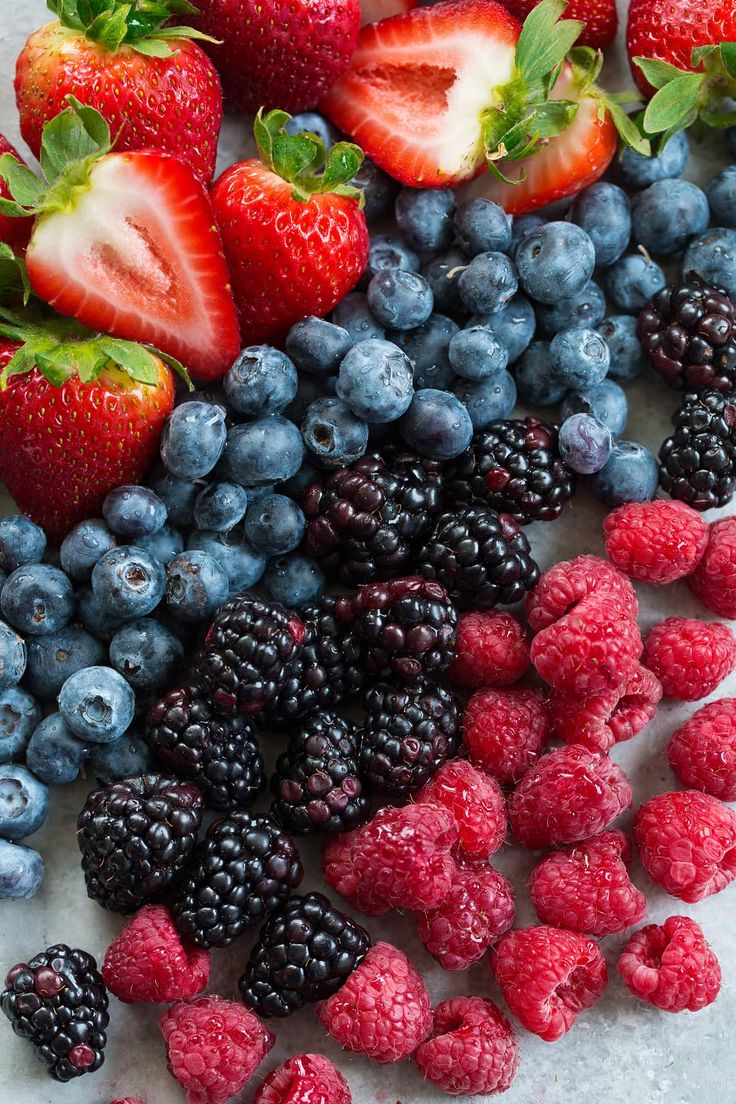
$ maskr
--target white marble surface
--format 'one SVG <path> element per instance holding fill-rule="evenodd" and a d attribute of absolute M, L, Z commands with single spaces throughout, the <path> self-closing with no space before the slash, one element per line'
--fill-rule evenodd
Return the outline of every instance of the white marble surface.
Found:
<path fill-rule="evenodd" d="M 560 1042 L 550 1045 L 519 1029 L 522 1065 L 515 1083 L 503 1099 L 509 1104 L 711 1104 L 733 1100 L 736 1063 L 732 1040 L 736 1009 L 736 953 L 733 888 L 692 908 L 675 901 L 654 888 L 637 866 L 633 877 L 649 898 L 648 921 L 659 921 L 674 913 L 690 913 L 701 922 L 723 965 L 724 986 L 717 1004 L 697 1014 L 667 1015 L 629 998 L 613 969 L 605 996 Z M 62 1087 L 47 1079 L 28 1046 L 0 1023 L 0 1100 L 22 1104 L 106 1104 L 119 1095 L 140 1095 L 150 1104 L 182 1104 L 184 1096 L 166 1072 L 163 1046 L 157 1028 L 158 1008 L 123 1006 L 113 999 L 106 1064 L 99 1073 Z M 85 898 L 73 825 L 88 786 L 82 782 L 53 792 L 50 820 L 29 842 L 43 852 L 49 869 L 43 889 L 32 902 L 0 902 L 0 970 L 57 941 L 83 946 L 100 958 L 122 922 Z M 436 1104 L 448 1098 L 425 1087 L 411 1064 L 384 1068 L 342 1053 L 327 1039 L 309 1009 L 276 1026 L 279 1039 L 262 1072 L 299 1050 L 321 1050 L 337 1061 L 350 1083 L 355 1104 Z M 647 730 L 631 743 L 615 749 L 614 758 L 631 774 L 637 802 L 675 786 L 664 753 L 669 734 L 695 707 L 666 701 Z M 459 993 L 500 997 L 485 961 L 465 974 L 446 975 L 425 952 L 414 935 L 412 919 L 395 913 L 380 922 L 368 921 L 372 934 L 403 946 L 422 970 L 435 1000 Z M 579 552 L 601 552 L 600 527 L 605 510 L 581 493 L 564 519 L 551 526 L 536 526 L 528 531 L 543 567 Z M 0 130 L 15 142 L 18 136 L 11 81 L 14 60 L 25 36 L 43 21 L 46 11 L 43 0 L 0 0 Z M 666 433 L 668 417 L 675 404 L 673 395 L 652 379 L 630 389 L 631 416 L 627 435 L 656 447 Z M 674 612 L 699 617 L 702 613 L 682 584 L 661 591 L 639 586 L 643 629 Z M 248 937 L 215 957 L 211 991 L 235 998 L 238 978 L 250 949 Z M 534 861 L 518 849 L 506 848 L 497 858 L 499 867 L 513 879 L 521 924 L 534 922 L 525 887 Z M 227 159 L 245 148 L 247 128 L 239 119 L 227 123 Z M 315 847 L 303 846 L 310 874 L 304 885 L 320 886 Z M 623 938 L 605 940 L 606 957 L 612 967 Z M 621 58 L 608 69 L 614 83 L 622 78 Z M 252 1083 L 238 1100 L 250 1104 L 256 1086 Z M 720 693 L 736 693 L 736 679 Z"/>

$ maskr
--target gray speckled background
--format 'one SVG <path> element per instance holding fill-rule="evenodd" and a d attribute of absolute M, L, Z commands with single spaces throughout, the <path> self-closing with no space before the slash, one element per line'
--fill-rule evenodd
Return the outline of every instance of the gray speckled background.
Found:
<path fill-rule="evenodd" d="M 605 996 L 560 1042 L 549 1045 L 520 1029 L 521 1067 L 514 1085 L 502 1099 L 509 1104 L 712 1104 L 733 1100 L 736 1076 L 733 1025 L 736 1020 L 736 943 L 734 939 L 734 888 L 690 908 L 656 890 L 637 866 L 633 877 L 649 898 L 648 921 L 659 921 L 674 913 L 690 913 L 701 922 L 722 963 L 725 984 L 717 1004 L 697 1014 L 668 1015 L 629 998 L 613 969 Z M 89 786 L 82 782 L 54 791 L 49 821 L 29 842 L 44 853 L 48 870 L 44 887 L 32 902 L 0 902 L 0 970 L 57 941 L 83 946 L 100 958 L 122 921 L 86 899 L 74 836 L 75 818 Z M 46 1078 L 28 1046 L 0 1023 L 1 1100 L 21 1104 L 104 1104 L 118 1096 L 141 1095 L 148 1104 L 182 1104 L 184 1096 L 166 1071 L 163 1046 L 157 1028 L 158 1008 L 124 1006 L 113 999 L 107 1060 L 100 1073 L 63 1087 Z M 284 1023 L 275 1025 L 280 1041 L 262 1068 L 263 1073 L 296 1051 L 322 1050 L 339 1064 L 349 1081 L 355 1104 L 436 1104 L 448 1098 L 425 1087 L 412 1065 L 383 1067 L 343 1054 L 325 1036 L 309 1009 Z M 614 755 L 634 781 L 636 803 L 675 784 L 664 755 L 669 734 L 696 707 L 665 701 L 651 726 L 630 744 L 615 748 Z M 447 975 L 425 952 L 414 935 L 412 918 L 393 913 L 381 921 L 367 923 L 374 937 L 388 939 L 406 949 L 425 975 L 435 1001 L 457 992 L 501 998 L 485 961 L 463 975 Z M 534 526 L 528 531 L 543 567 L 579 552 L 601 552 L 600 527 L 605 510 L 581 492 L 572 510 L 554 526 Z M 14 142 L 19 140 L 11 81 L 15 58 L 27 34 L 45 19 L 43 0 L 0 0 L 0 130 Z M 629 389 L 631 412 L 627 435 L 656 447 L 666 433 L 674 396 L 650 379 Z M 681 583 L 662 592 L 640 585 L 643 629 L 673 613 L 698 616 L 703 613 Z M 525 889 L 533 857 L 508 847 L 495 859 L 516 886 L 519 924 L 535 922 Z M 211 991 L 232 997 L 250 945 L 247 937 L 229 949 L 215 954 Z M 247 125 L 239 120 L 228 120 L 223 145 L 225 164 L 247 148 Z M 717 159 L 717 150 L 697 150 L 693 172 L 702 176 Z M 310 873 L 305 885 L 320 886 L 316 847 L 303 847 Z M 607 76 L 612 85 L 626 79 L 621 58 L 608 63 Z M 612 936 L 603 945 L 612 968 L 624 939 Z M 239 1099 L 251 1104 L 255 1081 Z M 720 691 L 736 693 L 736 679 Z"/>

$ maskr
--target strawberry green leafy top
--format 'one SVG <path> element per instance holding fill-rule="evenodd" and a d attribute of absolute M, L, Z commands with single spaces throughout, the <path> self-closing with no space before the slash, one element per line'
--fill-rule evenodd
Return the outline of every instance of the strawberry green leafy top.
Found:
<path fill-rule="evenodd" d="M 342 195 L 357 200 L 360 207 L 364 207 L 365 199 L 363 190 L 350 184 L 361 166 L 364 156 L 359 146 L 348 141 L 338 141 L 326 153 L 324 141 L 316 133 L 306 132 L 291 135 L 285 131 L 285 125 L 292 116 L 281 110 L 273 110 L 264 115 L 261 109 L 254 120 L 254 135 L 261 159 L 265 165 L 292 185 L 292 197 L 299 202 L 307 202 L 313 195 L 330 193 Z"/>
<path fill-rule="evenodd" d="M 668 62 L 638 56 L 633 60 L 649 83 L 657 90 L 642 115 L 642 125 L 647 134 L 660 136 L 662 146 L 675 133 L 690 126 L 698 120 L 710 127 L 724 128 L 736 125 L 736 110 L 720 110 L 723 101 L 736 99 L 736 42 L 723 43 L 693 48 L 692 54 L 692 71 L 682 70 Z"/>
<path fill-rule="evenodd" d="M 113 52 L 126 45 L 140 54 L 166 59 L 176 52 L 167 41 L 185 38 L 214 41 L 211 37 L 189 26 L 166 25 L 173 16 L 197 14 L 198 9 L 187 0 L 99 0 L 47 0 L 47 5 L 65 28 L 78 32 L 88 39 Z"/>

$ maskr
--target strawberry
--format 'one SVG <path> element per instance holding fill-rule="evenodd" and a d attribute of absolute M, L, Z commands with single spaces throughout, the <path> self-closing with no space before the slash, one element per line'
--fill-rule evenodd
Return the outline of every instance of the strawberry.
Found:
<path fill-rule="evenodd" d="M 32 224 L 30 219 L 11 218 L 0 213 L 0 243 L 6 244 L 16 251 L 24 249 L 27 244 Z M 0 133 L 0 156 L 7 153 L 19 161 L 22 161 L 14 146 Z M 0 179 L 0 197 L 10 199 L 10 193 L 5 182 Z"/>
<path fill-rule="evenodd" d="M 618 20 L 616 0 L 570 0 L 565 12 L 567 17 L 581 21 L 585 25 L 577 40 L 579 44 L 601 49 L 609 45 L 615 40 L 618 28 Z M 540 0 L 503 0 L 504 6 L 518 19 L 523 21 L 531 11 L 538 4 Z"/>
<path fill-rule="evenodd" d="M 184 362 L 191 374 L 209 381 L 225 374 L 240 349 L 237 319 L 221 244 L 204 187 L 188 166 L 170 155 L 149 151 L 110 153 L 110 129 L 99 114 L 70 97 L 71 106 L 45 126 L 40 157 L 47 179 L 47 187 L 29 170 L 7 154 L 0 159 L 0 176 L 7 182 L 16 202 L 0 199 L 0 214 L 37 216 L 25 257 L 31 289 L 62 314 L 73 316 L 88 327 L 151 345 Z"/>
<path fill-rule="evenodd" d="M 396 14 L 408 11 L 417 6 L 419 0 L 361 0 L 361 25 L 377 22 Z"/>
<path fill-rule="evenodd" d="M 662 86 L 663 71 L 658 75 L 654 69 L 647 75 L 636 62 L 635 58 L 656 59 L 678 69 L 677 76 L 682 76 L 682 72 L 691 70 L 693 49 L 736 41 L 736 6 L 732 0 L 630 0 L 627 28 L 627 49 L 634 79 L 648 98 Z M 694 68 L 701 67 L 698 59 Z M 721 96 L 729 93 L 722 89 Z"/>
<path fill-rule="evenodd" d="M 362 161 L 362 151 L 348 142 L 337 142 L 325 157 L 324 142 L 312 132 L 288 136 L 283 128 L 290 117 L 284 112 L 276 111 L 256 117 L 254 132 L 261 159 L 250 159 L 229 167 L 215 183 L 210 196 L 223 239 L 245 344 L 281 341 L 292 324 L 307 315 L 324 316 L 355 286 L 368 261 L 368 234 L 362 208 L 363 192 L 345 182 L 353 179 Z"/>
<path fill-rule="evenodd" d="M 356 43 L 360 22 L 360 0 L 197 0 L 200 14 L 193 20 L 196 27 L 218 41 L 205 47 L 215 63 L 221 78 L 227 110 L 254 113 L 260 109 L 280 107 L 293 113 L 314 107 L 319 98 L 347 68 Z"/>
<path fill-rule="evenodd" d="M 222 97 L 216 69 L 202 49 L 191 39 L 202 34 L 192 28 L 163 26 L 174 13 L 190 13 L 197 10 L 184 0 L 46 0 L 57 18 L 31 35 L 17 58 L 15 88 L 22 136 L 36 157 L 40 154 L 43 126 L 66 106 L 66 96 L 70 94 L 100 111 L 115 135 L 118 152 L 151 148 L 182 157 L 207 185 L 214 175 L 218 139 L 222 116 Z"/>

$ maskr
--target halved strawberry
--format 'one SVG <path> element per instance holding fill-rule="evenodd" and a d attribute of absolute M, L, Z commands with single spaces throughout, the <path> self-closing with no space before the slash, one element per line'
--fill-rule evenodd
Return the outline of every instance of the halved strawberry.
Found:
<path fill-rule="evenodd" d="M 369 23 L 378 22 L 397 14 L 408 11 L 417 6 L 419 0 L 361 0 L 361 26 Z"/>

